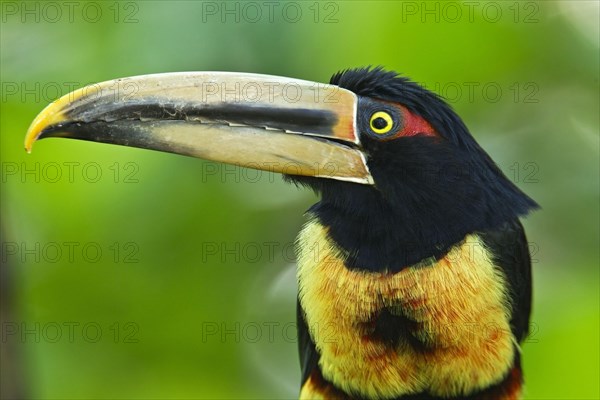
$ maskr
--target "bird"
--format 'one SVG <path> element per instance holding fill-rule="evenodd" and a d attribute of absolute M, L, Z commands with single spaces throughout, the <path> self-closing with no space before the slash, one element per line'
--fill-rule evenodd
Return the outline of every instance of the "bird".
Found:
<path fill-rule="evenodd" d="M 36 139 L 60 137 L 158 150 L 283 174 L 285 181 L 314 190 L 321 199 L 306 212 L 306 221 L 297 238 L 297 328 L 301 376 L 298 395 L 302 399 L 519 399 L 522 395 L 521 345 L 528 335 L 532 296 L 532 276 L 528 243 L 520 219 L 540 207 L 505 175 L 473 137 L 463 120 L 442 97 L 395 71 L 370 66 L 340 70 L 327 84 L 277 76 L 231 72 L 174 72 L 117 79 L 79 89 L 50 104 L 32 121 L 24 142 L 29 153 Z"/>

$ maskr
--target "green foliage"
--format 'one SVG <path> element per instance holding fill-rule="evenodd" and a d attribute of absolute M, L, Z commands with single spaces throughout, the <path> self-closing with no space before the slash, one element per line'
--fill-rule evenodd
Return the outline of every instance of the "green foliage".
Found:
<path fill-rule="evenodd" d="M 295 316 L 294 238 L 302 223 L 302 212 L 316 200 L 314 194 L 283 184 L 278 176 L 216 165 L 200 160 L 127 148 L 53 139 L 38 143 L 30 156 L 21 149 L 28 124 L 48 102 L 76 87 L 118 77 L 158 72 L 194 70 L 228 70 L 274 74 L 324 82 L 340 68 L 380 64 L 405 74 L 448 97 L 476 137 L 508 175 L 544 208 L 524 221 L 534 257 L 534 332 L 523 348 L 527 398 L 598 398 L 599 355 L 598 228 L 598 25 L 595 1 L 574 8 L 563 2 L 473 2 L 473 10 L 463 3 L 427 2 L 283 2 L 270 11 L 263 3 L 223 2 L 150 1 L 129 2 L 3 2 L 0 45 L 2 82 L 1 123 L 3 268 L 9 272 L 12 314 L 3 314 L 2 345 L 15 345 L 16 361 L 3 359 L 2 374 L 22 372 L 30 396 L 37 398 L 292 398 L 297 395 L 299 374 L 293 325 Z"/>

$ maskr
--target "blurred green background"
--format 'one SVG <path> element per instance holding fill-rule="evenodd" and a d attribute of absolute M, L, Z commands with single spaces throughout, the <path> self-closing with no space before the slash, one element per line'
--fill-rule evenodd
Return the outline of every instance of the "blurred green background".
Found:
<path fill-rule="evenodd" d="M 296 292 L 293 241 L 303 221 L 303 211 L 317 200 L 312 193 L 284 184 L 279 176 L 224 166 L 174 155 L 77 141 L 51 140 L 38 143 L 30 156 L 23 151 L 23 139 L 29 123 L 46 104 L 76 87 L 113 78 L 158 72 L 208 70 L 257 72 L 325 82 L 339 69 L 378 64 L 405 74 L 447 97 L 479 141 L 514 182 L 544 207 L 524 221 L 533 254 L 535 286 L 532 336 L 523 347 L 527 399 L 599 398 L 599 195 L 598 2 L 552 2 L 306 2 L 270 3 L 166 1 L 122 2 L 2 2 L 1 45 L 2 275 L 2 395 L 46 399 L 186 398 L 294 398 L 298 391 L 299 372 L 294 328 Z"/>

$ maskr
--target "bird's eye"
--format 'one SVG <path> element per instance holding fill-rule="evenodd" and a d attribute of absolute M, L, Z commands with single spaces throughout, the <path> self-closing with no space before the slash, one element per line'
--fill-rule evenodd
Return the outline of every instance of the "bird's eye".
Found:
<path fill-rule="evenodd" d="M 373 132 L 377 134 L 382 135 L 387 134 L 391 130 L 393 125 L 393 121 L 391 115 L 386 112 L 382 111 L 378 111 L 373 114 L 370 119 L 370 127 Z"/>

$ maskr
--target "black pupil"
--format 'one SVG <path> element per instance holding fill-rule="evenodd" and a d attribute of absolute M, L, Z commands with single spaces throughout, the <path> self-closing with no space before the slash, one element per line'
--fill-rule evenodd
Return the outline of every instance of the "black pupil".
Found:
<path fill-rule="evenodd" d="M 381 117 L 378 117 L 374 119 L 373 123 L 373 127 L 380 130 L 385 128 L 388 124 L 386 120 L 385 119 Z"/>

